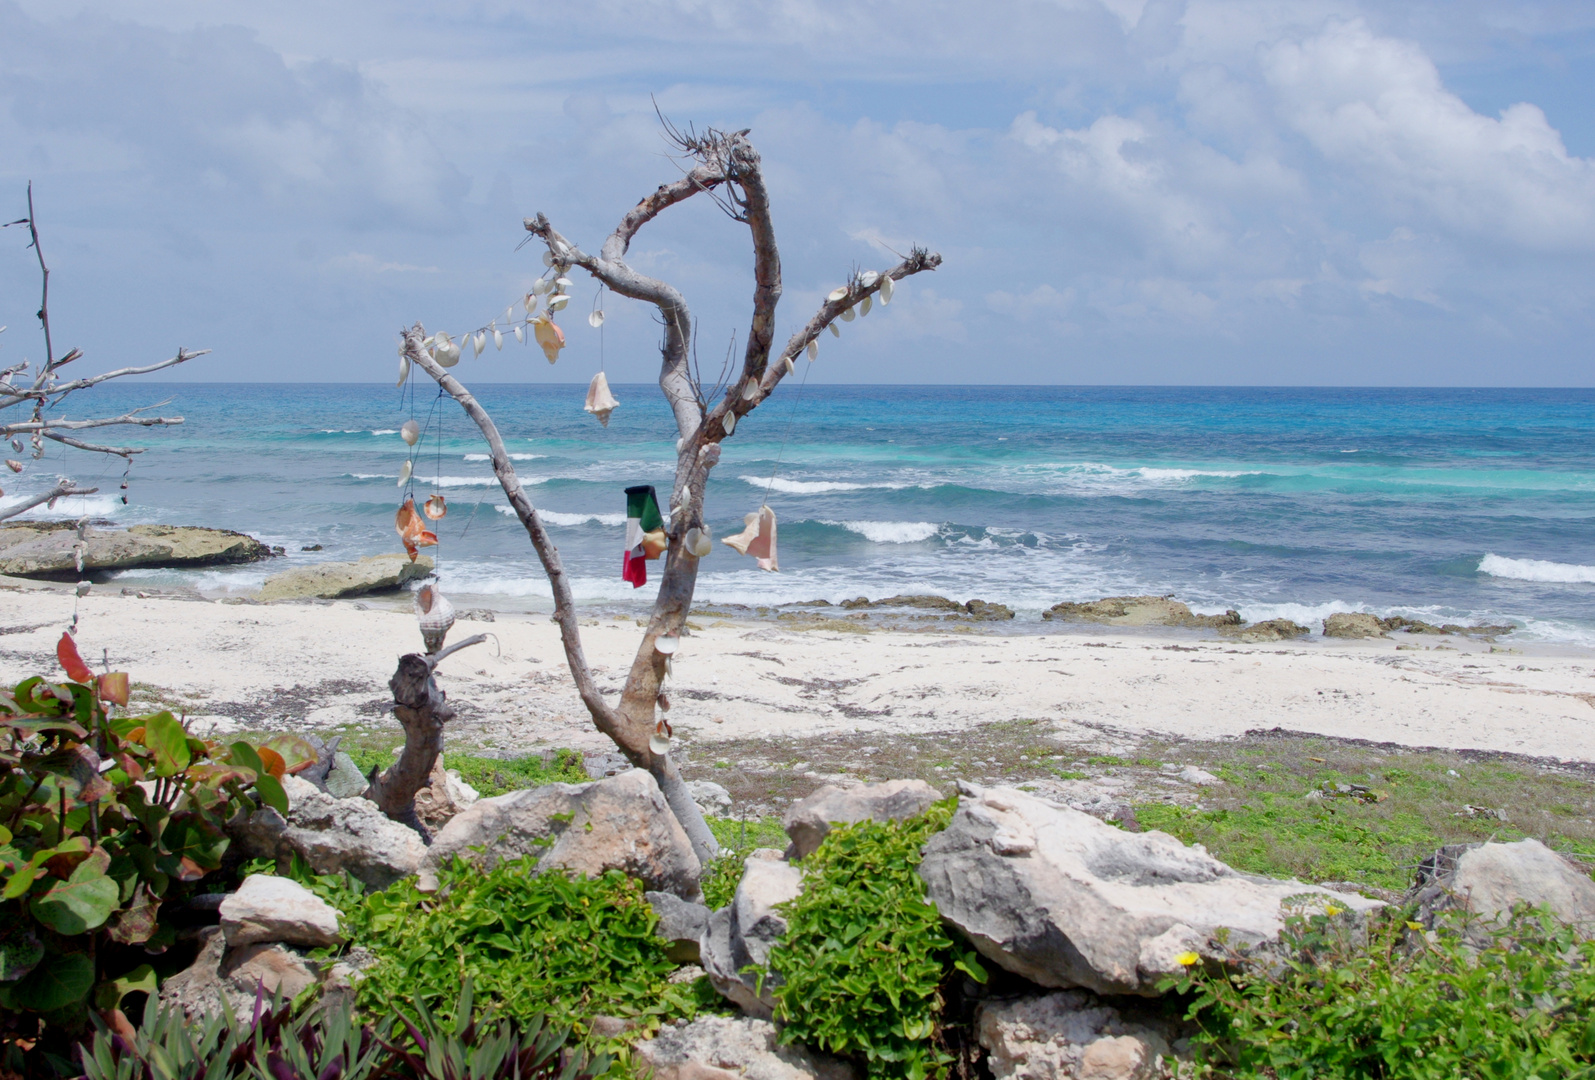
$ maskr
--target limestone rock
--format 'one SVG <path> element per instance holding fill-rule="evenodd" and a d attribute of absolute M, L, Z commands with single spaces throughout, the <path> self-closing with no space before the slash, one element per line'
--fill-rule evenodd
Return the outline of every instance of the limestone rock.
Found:
<path fill-rule="evenodd" d="M 1043 618 L 1048 620 L 1079 621 L 1126 627 L 1165 626 L 1192 628 L 1216 628 L 1239 625 L 1242 621 L 1237 612 L 1228 611 L 1222 615 L 1195 615 L 1184 602 L 1175 601 L 1171 596 L 1147 596 L 1110 597 L 1091 602 L 1080 603 L 1062 602 L 1043 612 Z"/>
<path fill-rule="evenodd" d="M 1084 991 L 1073 990 L 1009 1001 L 981 1003 L 977 1012 L 976 1033 L 980 1045 L 988 1051 L 987 1063 L 994 1080 L 1156 1080 L 1175 1075 L 1163 1060 L 1177 1049 L 1184 1049 L 1184 1034 L 1173 1022 L 1151 1010 L 1109 1005 Z"/>
<path fill-rule="evenodd" d="M 362 558 L 357 562 L 328 562 L 297 568 L 268 578 L 255 598 L 264 601 L 319 598 L 330 599 L 395 589 L 431 573 L 434 561 L 423 555 L 413 562 L 403 553 L 385 553 Z"/>
<path fill-rule="evenodd" d="M 342 751 L 336 751 L 333 756 L 330 768 L 327 772 L 324 782 L 326 792 L 336 798 L 353 798 L 361 796 L 369 786 L 369 780 L 359 769 L 351 756 Z"/>
<path fill-rule="evenodd" d="M 1457 907 L 1493 921 L 1509 913 L 1515 904 L 1542 905 L 1586 936 L 1595 936 L 1595 880 L 1539 841 L 1531 838 L 1515 842 L 1444 846 L 1420 865 L 1416 884 L 1410 898 L 1417 903 L 1418 919 L 1431 929 L 1439 912 Z"/>
<path fill-rule="evenodd" d="M 750 1015 L 769 1019 L 774 1007 L 773 989 L 779 984 L 779 977 L 772 972 L 763 979 L 763 994 L 759 993 L 756 976 L 742 971 L 750 965 L 766 969 L 771 949 L 787 930 L 787 923 L 775 907 L 795 898 L 801 890 L 802 870 L 782 860 L 779 850 L 759 848 L 746 858 L 744 873 L 731 904 L 713 913 L 700 946 L 700 962 L 716 990 Z"/>
<path fill-rule="evenodd" d="M 667 956 L 678 964 L 697 963 L 700 957 L 700 942 L 707 929 L 710 912 L 704 905 L 682 899 L 668 892 L 647 891 L 645 897 L 659 919 L 654 935 L 671 943 Z"/>
<path fill-rule="evenodd" d="M 538 854 L 538 870 L 563 869 L 594 877 L 614 868 L 643 881 L 648 889 L 670 892 L 688 899 L 698 899 L 701 868 L 689 840 L 669 808 L 653 777 L 646 770 L 632 769 L 592 783 L 574 785 L 559 783 L 480 800 L 453 818 L 435 836 L 421 868 L 422 888 L 436 888 L 436 870 L 457 854 L 487 869 L 503 860 Z"/>
<path fill-rule="evenodd" d="M 84 570 L 88 572 L 144 567 L 171 568 L 193 567 L 251 562 L 272 556 L 271 549 L 243 533 L 206 528 L 159 525 L 136 525 L 125 529 L 90 527 L 85 538 Z M 0 574 L 72 580 L 79 578 L 73 549 L 78 540 L 73 522 L 28 522 L 0 527 Z"/>
<path fill-rule="evenodd" d="M 1083 987 L 1100 993 L 1155 995 L 1157 981 L 1182 969 L 1178 957 L 1190 951 L 1212 966 L 1229 961 L 1232 951 L 1267 956 L 1275 950 L 1288 913 L 1334 910 L 1357 924 L 1380 903 L 1294 881 L 1280 881 L 1242 873 L 1158 830 L 1129 834 L 1078 811 L 1053 805 L 1018 790 L 960 785 L 966 793 L 949 828 L 930 840 L 919 872 L 941 914 L 997 965 L 1046 987 Z M 1227 930 L 1227 945 L 1214 939 L 1220 929 Z"/>
<path fill-rule="evenodd" d="M 252 874 L 219 905 L 220 922 L 227 945 L 233 947 L 268 942 L 282 942 L 299 945 L 318 946 L 340 943 L 343 939 L 339 931 L 337 911 L 306 888 L 291 879 L 273 875 Z"/>
<path fill-rule="evenodd" d="M 1290 640 L 1308 635 L 1311 630 L 1288 619 L 1279 618 L 1241 626 L 1237 625 L 1220 627 L 1220 633 L 1239 641 L 1257 643 Z"/>
<path fill-rule="evenodd" d="M 417 832 L 387 818 L 375 804 L 362 798 L 339 799 L 317 789 L 313 785 L 291 774 L 282 781 L 290 802 L 290 812 L 286 821 L 271 808 L 258 809 L 246 819 L 229 822 L 229 828 L 249 856 L 275 858 L 283 865 L 297 851 L 318 874 L 348 871 L 370 889 L 381 889 L 418 871 L 427 849 Z"/>
<path fill-rule="evenodd" d="M 635 1050 L 641 1064 L 657 1080 L 856 1080 L 857 1072 L 849 1063 L 805 1048 L 778 1045 L 774 1025 L 762 1019 L 708 1015 L 683 1026 L 665 1027 L 652 1039 L 637 1043 Z"/>
<path fill-rule="evenodd" d="M 908 819 L 923 813 L 942 796 L 924 780 L 908 779 L 845 788 L 827 784 L 791 807 L 783 817 L 783 827 L 792 840 L 785 857 L 794 860 L 802 859 L 815 851 L 834 824 L 851 824 L 869 820 L 879 822 Z"/>
<path fill-rule="evenodd" d="M 458 814 L 480 800 L 479 793 L 461 779 L 458 773 L 444 768 L 444 758 L 440 755 L 435 762 L 427 785 L 416 793 L 414 803 L 419 819 L 431 830 L 436 831 Z"/>
<path fill-rule="evenodd" d="M 1355 613 L 1334 613 L 1324 619 L 1323 636 L 1341 638 L 1373 638 L 1386 636 L 1386 628 L 1378 617 L 1370 614 Z"/>
<path fill-rule="evenodd" d="M 874 601 L 863 597 L 841 602 L 840 606 L 846 609 L 895 607 L 902 607 L 953 612 L 964 612 L 964 605 L 945 597 L 935 595 L 914 594 L 910 595 L 898 595 Z"/>
<path fill-rule="evenodd" d="M 728 790 L 720 784 L 706 780 L 687 781 L 685 786 L 693 800 L 706 816 L 713 814 L 723 814 L 731 809 L 733 800 Z"/>
<path fill-rule="evenodd" d="M 225 1006 L 236 1016 L 249 1017 L 259 988 L 263 987 L 267 999 L 280 990 L 285 998 L 293 997 L 317 981 L 319 966 L 291 947 L 278 943 L 262 943 L 228 949 L 222 929 L 218 927 L 203 928 L 199 954 L 189 968 L 162 981 L 158 998 L 169 1007 L 180 1008 L 189 1019 L 221 1015 Z"/>

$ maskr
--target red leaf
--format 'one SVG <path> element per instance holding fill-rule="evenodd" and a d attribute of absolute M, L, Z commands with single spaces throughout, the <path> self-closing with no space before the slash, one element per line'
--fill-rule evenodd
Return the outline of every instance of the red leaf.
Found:
<path fill-rule="evenodd" d="M 93 680 L 92 672 L 82 660 L 71 634 L 64 631 L 57 646 L 58 660 L 71 680 L 81 683 L 87 683 Z"/>

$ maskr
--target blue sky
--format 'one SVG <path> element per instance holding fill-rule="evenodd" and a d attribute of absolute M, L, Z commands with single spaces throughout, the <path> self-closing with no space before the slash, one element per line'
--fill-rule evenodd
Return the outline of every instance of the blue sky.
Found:
<path fill-rule="evenodd" d="M 793 329 L 852 267 L 881 267 L 915 241 L 944 254 L 944 269 L 905 285 L 891 307 L 826 339 L 815 381 L 1218 384 L 1591 385 L 1595 380 L 1595 4 L 1574 3 L 1066 0 L 783 2 L 700 0 L 237 2 L 233 0 L 0 0 L 0 216 L 19 217 L 32 179 L 54 271 L 52 312 L 58 342 L 85 348 L 87 369 L 156 360 L 181 345 L 215 350 L 184 373 L 191 380 L 377 380 L 393 377 L 397 327 L 414 320 L 455 333 L 499 315 L 542 269 L 532 248 L 516 253 L 521 218 L 543 210 L 565 234 L 592 248 L 636 198 L 677 172 L 659 136 L 650 96 L 677 122 L 751 129 L 771 184 L 787 283 L 778 331 Z M 702 200 L 650 226 L 632 247 L 634 264 L 681 286 L 696 314 L 705 367 L 744 329 L 752 287 L 746 231 Z M 554 369 L 532 348 L 488 352 L 458 369 L 470 381 L 586 381 L 598 361 L 599 333 L 569 318 L 571 347 Z M 0 362 L 37 355 L 35 274 L 18 229 L 0 237 Z M 603 355 L 613 381 L 653 379 L 658 331 L 646 309 L 610 300 Z M 591 303 L 592 286 L 579 281 L 575 309 Z"/>

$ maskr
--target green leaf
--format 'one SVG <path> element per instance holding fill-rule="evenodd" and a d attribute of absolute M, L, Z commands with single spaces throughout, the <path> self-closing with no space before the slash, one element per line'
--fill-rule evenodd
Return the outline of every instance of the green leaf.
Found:
<path fill-rule="evenodd" d="M 155 752 L 156 764 L 155 774 L 164 778 L 180 772 L 190 764 L 191 756 L 186 732 L 181 724 L 170 711 L 164 711 L 145 718 L 143 743 Z"/>
<path fill-rule="evenodd" d="M 30 924 L 18 919 L 10 919 L 8 925 L 0 930 L 0 982 L 11 982 L 28 975 L 43 957 L 44 951 Z"/>
<path fill-rule="evenodd" d="M 230 744 L 228 759 L 232 764 L 252 769 L 257 775 L 267 772 L 256 750 L 248 742 L 240 741 Z"/>
<path fill-rule="evenodd" d="M 79 934 L 100 927 L 119 905 L 120 891 L 116 882 L 105 873 L 110 858 L 101 851 L 76 867 L 66 882 L 59 882 L 41 896 L 33 899 L 29 907 L 35 918 L 56 932 L 66 935 Z"/>
<path fill-rule="evenodd" d="M 103 982 L 95 988 L 94 994 L 96 1007 L 102 1011 L 120 1007 L 123 998 L 128 994 L 134 992 L 144 992 L 153 998 L 158 989 L 157 977 L 151 965 L 144 963 L 120 978 Z"/>
<path fill-rule="evenodd" d="M 286 818 L 289 811 L 289 803 L 282 783 L 265 772 L 258 774 L 255 783 L 255 790 L 264 804 L 271 807 Z"/>
<path fill-rule="evenodd" d="M 81 953 L 51 954 L 13 987 L 7 995 L 13 1007 L 38 1012 L 48 1012 L 63 1008 L 81 1000 L 89 993 L 94 981 L 94 964 L 87 955 Z"/>

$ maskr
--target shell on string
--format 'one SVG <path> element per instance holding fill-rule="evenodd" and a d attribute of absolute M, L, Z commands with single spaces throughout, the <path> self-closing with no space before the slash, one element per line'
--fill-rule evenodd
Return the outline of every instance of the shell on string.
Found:
<path fill-rule="evenodd" d="M 601 371 L 592 378 L 587 394 L 584 409 L 595 416 L 603 426 L 607 427 L 611 413 L 620 403 L 611 393 L 605 373 Z"/>
<path fill-rule="evenodd" d="M 895 287 L 894 281 L 889 274 L 882 274 L 880 281 L 878 291 L 882 305 L 890 303 Z"/>
<path fill-rule="evenodd" d="M 426 584 L 415 595 L 414 606 L 427 653 L 434 653 L 439 651 L 449 630 L 455 622 L 455 611 L 453 606 L 434 584 Z"/>
<path fill-rule="evenodd" d="M 397 353 L 401 357 L 405 357 L 407 344 L 402 338 L 398 346 Z"/>
<path fill-rule="evenodd" d="M 828 324 L 828 327 L 833 336 L 839 338 L 841 336 L 839 327 L 834 321 Z"/>
<path fill-rule="evenodd" d="M 412 446 L 416 445 L 420 438 L 421 431 L 420 426 L 416 420 L 412 419 L 405 422 L 401 427 L 399 433 L 406 444 Z"/>
<path fill-rule="evenodd" d="M 859 276 L 859 282 L 862 287 L 867 288 L 874 286 L 881 276 L 878 272 L 872 270 L 862 272 Z"/>
<path fill-rule="evenodd" d="M 872 306 L 872 298 L 869 296 L 865 296 L 858 306 L 860 316 L 867 316 Z"/>
<path fill-rule="evenodd" d="M 535 281 L 532 288 L 533 294 L 540 297 L 550 292 L 553 284 L 551 280 L 545 277 L 541 277 Z"/>
<path fill-rule="evenodd" d="M 461 347 L 445 339 L 436 345 L 434 350 L 436 362 L 444 368 L 454 367 L 459 361 L 461 356 Z"/>
<path fill-rule="evenodd" d="M 784 362 L 786 374 L 790 375 L 795 374 L 795 365 L 793 359 L 789 356 L 784 358 Z"/>
<path fill-rule="evenodd" d="M 684 541 L 685 548 L 696 557 L 701 559 L 708 556 L 712 551 L 712 538 L 707 527 L 700 528 L 694 527 L 687 531 Z"/>
<path fill-rule="evenodd" d="M 568 277 L 560 276 L 555 279 L 554 284 L 558 289 L 562 293 L 568 292 L 573 283 Z"/>
<path fill-rule="evenodd" d="M 554 265 L 555 259 L 551 250 L 544 252 L 542 256 L 543 265 L 546 267 L 551 267 Z"/>
<path fill-rule="evenodd" d="M 565 338 L 562 330 L 548 317 L 539 317 L 533 321 L 534 337 L 542 348 L 550 364 L 556 363 L 560 352 L 565 346 Z"/>
<path fill-rule="evenodd" d="M 737 420 L 737 414 L 728 410 L 722 420 L 723 428 L 726 436 L 730 436 L 734 431 Z"/>
<path fill-rule="evenodd" d="M 475 336 L 474 345 L 475 356 L 479 357 L 485 348 L 487 338 L 485 331 L 478 331 Z"/>
<path fill-rule="evenodd" d="M 840 316 L 842 321 L 849 322 L 854 320 L 857 313 L 855 307 L 850 306 L 842 311 Z"/>
<path fill-rule="evenodd" d="M 496 349 L 501 351 L 503 346 L 503 333 L 497 329 L 494 329 L 492 337 Z"/>
<path fill-rule="evenodd" d="M 846 285 L 836 289 L 829 293 L 827 298 L 828 302 L 838 302 L 848 297 L 849 289 Z"/>
<path fill-rule="evenodd" d="M 681 438 L 678 438 L 675 445 L 676 451 L 679 456 L 686 444 L 685 437 Z"/>
<path fill-rule="evenodd" d="M 808 344 L 806 348 L 808 357 L 811 362 L 817 359 L 818 351 L 818 346 L 817 339 L 813 339 Z"/>
<path fill-rule="evenodd" d="M 407 356 L 401 355 L 399 365 L 399 377 L 396 385 L 401 388 L 408 379 L 409 374 L 410 362 Z"/>
<path fill-rule="evenodd" d="M 434 494 L 423 504 L 423 511 L 428 519 L 439 520 L 446 516 L 447 512 L 446 499 L 442 494 Z"/>
<path fill-rule="evenodd" d="M 10 441 L 14 451 L 19 453 L 23 451 L 24 444 L 20 438 L 13 437 Z"/>
<path fill-rule="evenodd" d="M 743 399 L 750 401 L 757 397 L 760 388 L 757 379 L 749 379 L 745 385 L 741 395 Z"/>
<path fill-rule="evenodd" d="M 590 325 L 594 328 L 598 328 L 602 326 L 606 315 L 602 309 L 594 309 L 589 315 L 588 320 Z"/>
<path fill-rule="evenodd" d="M 523 328 L 518 325 L 513 328 L 514 335 L 518 343 L 524 343 L 524 335 Z"/>
<path fill-rule="evenodd" d="M 649 747 L 652 753 L 659 756 L 663 756 L 669 753 L 671 744 L 668 736 L 661 731 L 657 731 L 650 737 Z"/>
<path fill-rule="evenodd" d="M 410 479 L 413 471 L 413 466 L 411 461 L 407 460 L 402 464 L 396 487 L 397 486 L 403 487 Z"/>
<path fill-rule="evenodd" d="M 514 321 L 514 306 L 513 302 L 507 309 L 503 317 L 507 324 Z"/>
<path fill-rule="evenodd" d="M 672 656 L 677 652 L 679 645 L 679 637 L 671 635 L 657 637 L 654 646 L 655 650 L 663 656 Z"/>
<path fill-rule="evenodd" d="M 548 300 L 548 307 L 551 312 L 556 312 L 562 310 L 569 303 L 570 298 L 567 294 L 559 293 L 560 294 L 551 295 Z"/>

